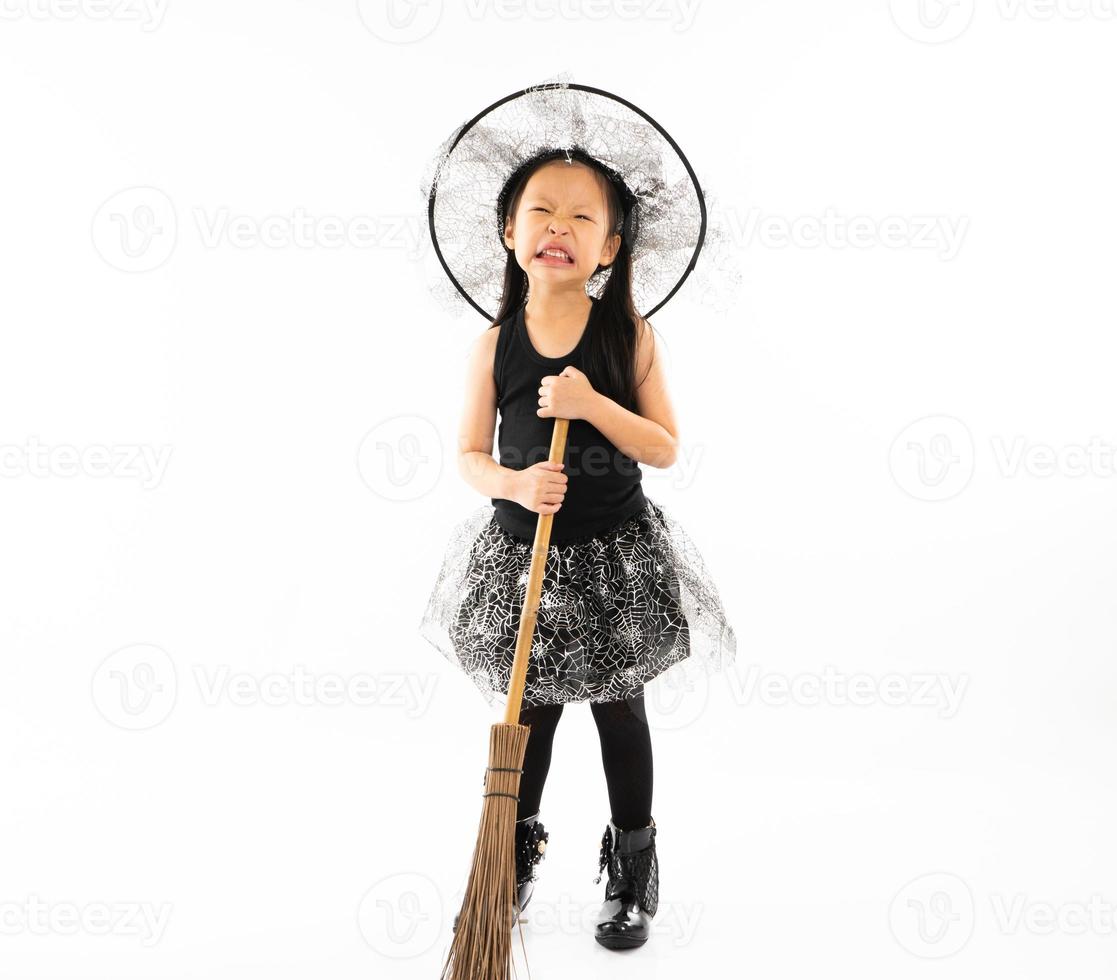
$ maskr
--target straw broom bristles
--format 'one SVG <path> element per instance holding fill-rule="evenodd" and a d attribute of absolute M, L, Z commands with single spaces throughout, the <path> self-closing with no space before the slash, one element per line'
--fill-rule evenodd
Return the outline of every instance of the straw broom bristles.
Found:
<path fill-rule="evenodd" d="M 470 873 L 454 938 L 441 976 L 442 980 L 509 980 L 513 926 L 518 913 L 514 853 L 514 832 L 518 789 L 530 728 L 522 724 L 498 724 L 491 725 L 489 757 L 482 814 Z"/>

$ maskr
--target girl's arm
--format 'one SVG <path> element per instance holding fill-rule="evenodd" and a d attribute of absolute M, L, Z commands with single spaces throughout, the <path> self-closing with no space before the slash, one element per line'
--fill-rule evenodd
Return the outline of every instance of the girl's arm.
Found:
<path fill-rule="evenodd" d="M 648 322 L 640 319 L 636 372 L 638 386 L 636 390 L 637 412 L 631 412 L 603 394 L 595 393 L 587 420 L 621 451 L 640 463 L 659 468 L 670 467 L 676 460 L 679 442 L 677 425 L 668 389 L 662 358 L 654 356 L 654 336 Z"/>
<path fill-rule="evenodd" d="M 469 355 L 466 372 L 464 402 L 459 429 L 458 469 L 464 480 L 485 498 L 512 499 L 511 479 L 516 472 L 500 465 L 493 457 L 494 434 L 497 414 L 495 382 L 493 376 L 496 343 L 499 333 L 499 327 L 493 327 L 484 331 L 475 341 Z"/>

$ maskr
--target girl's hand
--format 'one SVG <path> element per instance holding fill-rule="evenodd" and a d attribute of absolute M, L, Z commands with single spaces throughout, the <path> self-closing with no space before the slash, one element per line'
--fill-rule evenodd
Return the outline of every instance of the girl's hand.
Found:
<path fill-rule="evenodd" d="M 540 514 L 553 514 L 560 508 L 566 491 L 568 477 L 561 471 L 564 464 L 544 460 L 524 469 L 515 472 L 512 500 L 531 511 Z"/>
<path fill-rule="evenodd" d="M 572 366 L 566 366 L 559 375 L 548 375 L 541 379 L 538 416 L 571 419 L 588 419 L 597 395 L 588 378 L 583 372 Z"/>

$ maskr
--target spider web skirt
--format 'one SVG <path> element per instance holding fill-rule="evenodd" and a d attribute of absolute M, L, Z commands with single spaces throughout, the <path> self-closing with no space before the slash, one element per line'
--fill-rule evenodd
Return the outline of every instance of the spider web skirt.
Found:
<path fill-rule="evenodd" d="M 582 701 L 602 702 L 623 699 L 677 664 L 693 658 L 691 665 L 718 671 L 735 659 L 736 638 L 699 550 L 679 522 L 650 497 L 646 508 L 619 525 L 587 538 L 549 546 L 527 674 L 522 706 Z M 497 522 L 493 505 L 484 504 L 455 526 L 420 625 L 420 634 L 470 678 L 490 705 L 505 705 L 531 560 L 532 544 L 509 535 Z"/>

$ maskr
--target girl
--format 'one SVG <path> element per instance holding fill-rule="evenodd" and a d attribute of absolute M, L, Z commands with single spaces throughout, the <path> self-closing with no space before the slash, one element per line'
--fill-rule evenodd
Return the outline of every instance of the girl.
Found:
<path fill-rule="evenodd" d="M 538 817 L 555 731 L 566 703 L 588 701 L 597 727 L 611 813 L 601 841 L 598 878 L 609 875 L 594 938 L 610 949 L 643 945 L 658 904 L 658 869 L 652 813 L 653 753 L 644 700 L 644 684 L 690 656 L 717 667 L 735 655 L 735 637 L 697 549 L 678 522 L 643 492 L 640 465 L 669 468 L 679 452 L 678 428 L 651 325 L 637 314 L 632 294 L 631 203 L 613 172 L 587 153 L 551 150 L 535 154 L 514 172 L 497 195 L 506 263 L 499 312 L 471 349 L 460 429 L 459 473 L 476 491 L 491 500 L 456 527 L 422 621 L 421 633 L 474 682 L 491 705 L 506 698 L 538 515 L 553 514 L 552 532 L 519 722 L 531 727 L 520 785 L 516 830 L 516 871 L 521 909 L 527 905 L 548 835 Z M 547 462 L 555 417 L 571 419 L 564 463 Z M 599 298 L 586 289 L 605 270 L 609 275 Z M 491 453 L 498 410 L 498 462 Z"/>

